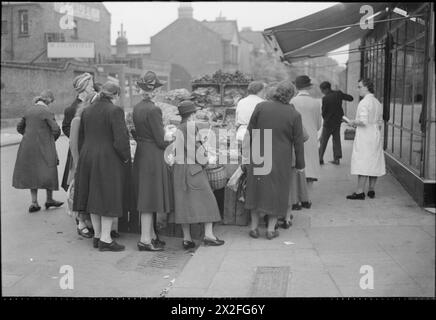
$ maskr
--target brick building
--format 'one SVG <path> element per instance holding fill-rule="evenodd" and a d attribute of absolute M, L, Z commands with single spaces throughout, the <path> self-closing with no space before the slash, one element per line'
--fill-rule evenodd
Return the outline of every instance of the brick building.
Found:
<path fill-rule="evenodd" d="M 57 2 L 53 3 L 47 2 L 2 2 L 1 61 L 28 62 L 45 62 L 49 61 L 46 54 L 47 42 L 94 42 L 95 52 L 94 63 L 101 63 L 110 57 L 110 31 L 111 15 L 104 5 L 100 2 L 72 3 L 74 27 L 70 29 L 61 28 L 67 25 L 64 3 Z"/>
<path fill-rule="evenodd" d="M 188 4 L 181 4 L 179 8 L 179 18 L 155 35 L 151 37 L 151 58 L 163 60 L 177 64 L 185 69 L 192 77 L 196 77 L 206 74 L 210 74 L 220 69 L 224 71 L 235 71 L 239 69 L 239 62 L 240 58 L 239 53 L 240 41 L 238 29 L 236 21 L 219 18 L 215 21 L 198 21 L 193 18 L 193 8 Z"/>

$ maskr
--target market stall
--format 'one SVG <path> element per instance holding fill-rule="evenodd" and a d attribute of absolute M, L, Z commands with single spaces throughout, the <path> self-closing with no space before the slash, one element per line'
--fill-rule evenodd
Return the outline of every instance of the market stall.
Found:
<path fill-rule="evenodd" d="M 156 105 L 162 109 L 164 125 L 167 129 L 179 123 L 181 118 L 177 115 L 177 106 L 180 101 L 191 99 L 202 109 L 197 112 L 198 125 L 199 129 L 204 129 L 202 137 L 205 144 L 208 148 L 208 152 L 218 158 L 227 157 L 227 164 L 210 164 L 207 168 L 207 173 L 219 207 L 223 224 L 234 225 L 248 225 L 248 213 L 244 208 L 242 188 L 234 190 L 226 187 L 228 180 L 239 167 L 238 160 L 239 155 L 236 142 L 235 117 L 236 103 L 247 94 L 248 85 L 251 80 L 238 71 L 234 73 L 225 73 L 219 70 L 211 76 L 207 75 L 192 82 L 192 93 L 185 89 L 172 90 L 155 99 Z M 130 176 L 126 195 L 127 203 L 124 216 L 120 219 L 119 226 L 120 231 L 139 233 L 140 229 L 139 214 L 134 207 L 133 189 Z M 164 235 L 182 237 L 181 228 L 168 220 L 168 216 L 157 214 L 157 221 L 159 232 Z M 132 134 L 131 139 L 132 159 L 135 151 L 134 129 L 131 112 L 126 115 L 127 126 Z M 202 234 L 202 225 L 193 226 L 191 231 L 193 238 L 200 239 Z M 225 129 L 226 135 L 220 134 L 220 129 Z M 211 143 L 212 138 L 216 139 L 215 143 Z"/>

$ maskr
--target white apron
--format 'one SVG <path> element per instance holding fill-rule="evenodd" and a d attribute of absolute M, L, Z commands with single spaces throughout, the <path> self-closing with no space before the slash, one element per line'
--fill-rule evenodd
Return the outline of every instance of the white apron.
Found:
<path fill-rule="evenodd" d="M 383 122 L 382 115 L 382 106 L 379 101 L 375 98 L 373 94 L 368 94 L 359 102 L 356 113 L 356 120 L 362 121 L 366 126 L 358 126 L 356 130 L 351 159 L 351 175 L 375 176 L 376 177 L 386 174 L 384 154 L 382 145 L 383 141 L 382 133 L 380 128 Z"/>

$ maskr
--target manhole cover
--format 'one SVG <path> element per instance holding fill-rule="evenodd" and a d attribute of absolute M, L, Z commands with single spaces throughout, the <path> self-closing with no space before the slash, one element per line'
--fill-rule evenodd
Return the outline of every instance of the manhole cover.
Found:
<path fill-rule="evenodd" d="M 283 267 L 257 267 L 256 271 L 253 285 L 250 292 L 250 296 L 255 297 L 285 297 L 287 292 L 289 274 L 290 272 L 290 267 L 287 266 Z"/>

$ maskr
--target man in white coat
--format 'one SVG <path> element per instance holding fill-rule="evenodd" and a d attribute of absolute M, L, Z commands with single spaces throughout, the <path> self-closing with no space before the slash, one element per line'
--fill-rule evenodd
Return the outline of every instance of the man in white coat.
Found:
<path fill-rule="evenodd" d="M 301 115 L 303 125 L 309 137 L 307 141 L 304 144 L 304 156 L 306 165 L 305 172 L 309 197 L 313 186 L 313 182 L 318 180 L 320 176 L 320 164 L 318 146 L 318 131 L 320 130 L 322 122 L 321 111 L 321 101 L 312 97 L 309 92 L 313 85 L 310 78 L 306 75 L 296 77 L 295 83 L 298 93 L 290 102 Z M 302 207 L 310 208 L 312 202 L 308 201 L 304 203 L 302 201 Z"/>
<path fill-rule="evenodd" d="M 368 198 L 375 198 L 375 193 L 374 188 L 378 177 L 386 174 L 384 156 L 382 142 L 382 134 L 381 130 L 383 122 L 382 114 L 383 110 L 382 106 L 378 100 L 374 97 L 374 86 L 371 80 L 367 79 L 361 79 L 358 84 L 360 94 L 363 98 L 359 103 L 357 108 L 355 120 L 349 122 L 350 125 L 356 128 L 356 132 L 353 147 L 351 161 L 351 175 L 358 175 L 357 191 L 352 194 L 347 196 L 347 199 L 356 200 L 364 200 L 365 196 L 364 189 L 369 176 Z"/>

